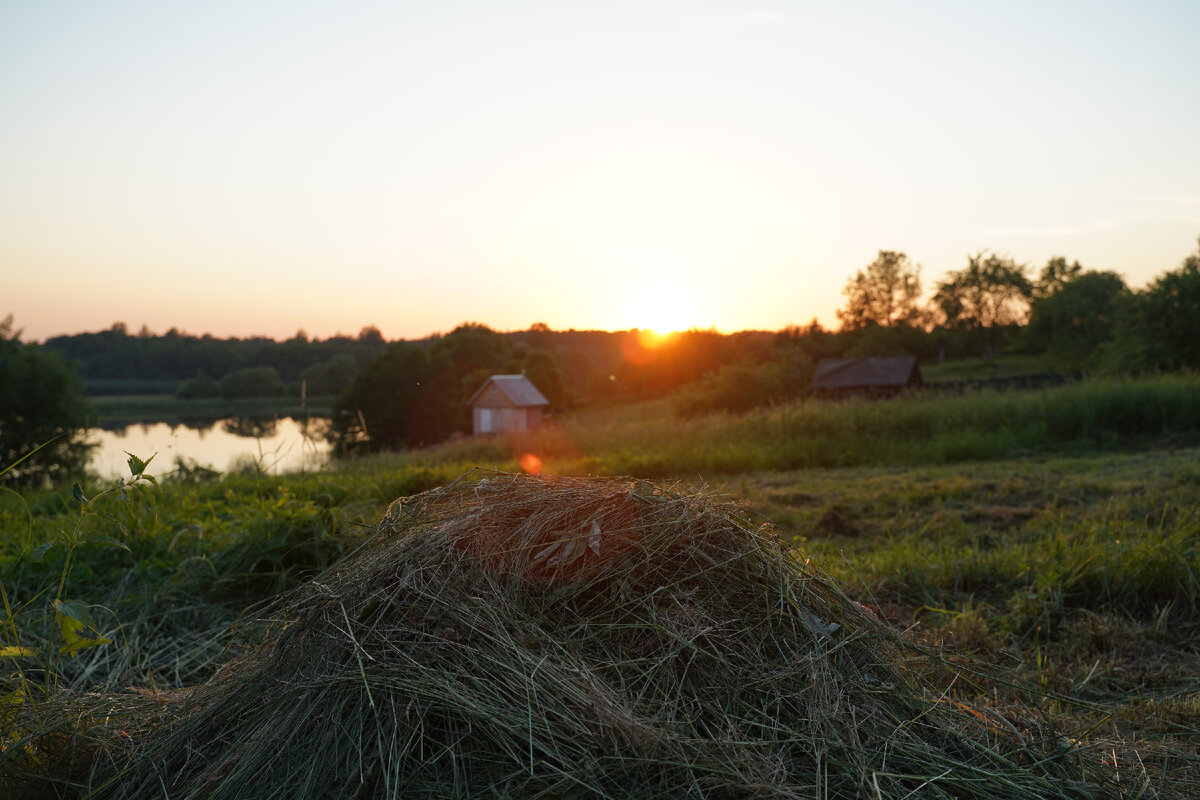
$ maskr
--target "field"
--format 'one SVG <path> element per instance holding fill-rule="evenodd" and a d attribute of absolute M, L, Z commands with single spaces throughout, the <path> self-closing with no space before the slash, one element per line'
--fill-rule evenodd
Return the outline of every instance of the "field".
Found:
<path fill-rule="evenodd" d="M 358 459 L 324 472 L 281 476 L 258 471 L 220 477 L 185 465 L 150 463 L 159 485 L 136 484 L 98 498 L 103 486 L 84 486 L 82 504 L 66 486 L 55 492 L 0 496 L 7 619 L 0 645 L 6 652 L 5 748 L 0 776 L 48 769 L 71 748 L 61 744 L 73 700 L 89 693 L 169 693 L 207 681 L 238 652 L 233 632 L 248 610 L 294 588 L 357 548 L 394 499 L 450 482 L 476 464 L 517 472 L 534 455 L 547 473 L 638 475 L 688 493 L 697 489 L 740 504 L 752 522 L 771 525 L 782 543 L 920 649 L 920 676 L 934 696 L 1022 733 L 1034 767 L 1059 758 L 1115 796 L 1180 798 L 1200 795 L 1200 449 L 1200 380 L 1185 378 L 1086 384 L 1034 393 L 990 394 L 780 407 L 745 416 L 675 420 L 664 402 L 593 410 L 564 419 L 536 436 L 461 440 L 423 451 Z M 92 625 L 76 625 L 77 653 L 54 655 L 63 620 L 49 609 L 50 599 L 83 603 Z M 78 796 L 68 783 L 35 783 L 31 796 Z M 46 728 L 59 730 L 36 750 L 32 745 Z"/>

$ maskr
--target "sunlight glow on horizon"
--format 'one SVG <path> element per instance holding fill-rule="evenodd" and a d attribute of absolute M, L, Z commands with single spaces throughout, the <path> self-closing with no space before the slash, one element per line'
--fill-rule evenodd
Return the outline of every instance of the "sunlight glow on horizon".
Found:
<path fill-rule="evenodd" d="M 1200 4 L 1171 0 L 1068 5 L 1022 2 L 991 6 L 932 2 L 903 7 L 881 1 L 850 7 L 788 2 L 574 6 L 539 1 L 503 7 L 467 0 L 466 7 L 212 3 L 201 7 L 103 3 L 80 6 L 51 1 L 0 7 L 0 268 L 4 287 L 0 318 L 12 312 L 27 341 L 112 326 L 284 339 L 300 330 L 317 339 L 377 326 L 387 339 L 419 339 L 469 320 L 512 331 L 542 320 L 555 329 L 774 330 L 815 319 L 833 329 L 846 280 L 884 249 L 903 251 L 921 266 L 925 288 L 984 248 L 1036 269 L 1055 255 L 1121 274 L 1135 288 L 1180 265 L 1200 234 L 1200 57 L 1190 33 L 1200 27 Z"/>

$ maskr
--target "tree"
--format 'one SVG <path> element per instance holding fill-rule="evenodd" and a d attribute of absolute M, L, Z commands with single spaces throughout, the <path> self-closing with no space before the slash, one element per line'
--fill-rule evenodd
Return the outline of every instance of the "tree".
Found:
<path fill-rule="evenodd" d="M 428 403 L 430 366 L 428 358 L 420 347 L 398 341 L 391 345 L 354 378 L 348 389 L 336 399 L 332 411 L 332 422 L 339 451 L 347 452 L 358 449 L 375 450 L 417 445 L 435 441 L 422 426 L 421 406 Z"/>
<path fill-rule="evenodd" d="M 975 334 L 981 357 L 991 360 L 996 355 L 999 327 L 1021 324 L 1027 318 L 1033 287 L 1025 273 L 1026 265 L 1018 265 L 1011 259 L 982 251 L 973 256 L 968 256 L 968 266 L 962 270 L 949 272 L 944 280 L 939 282 L 932 302 L 935 312 L 944 326 L 964 328 Z"/>
<path fill-rule="evenodd" d="M 225 375 L 219 382 L 221 396 L 228 398 L 265 397 L 283 396 L 287 392 L 277 370 L 272 367 L 250 367 Z"/>
<path fill-rule="evenodd" d="M 1033 296 L 1039 298 L 1047 297 L 1062 289 L 1067 284 L 1084 273 L 1082 267 L 1077 260 L 1068 266 L 1065 257 L 1055 256 L 1048 260 L 1046 265 L 1041 271 L 1037 280 L 1033 285 Z"/>
<path fill-rule="evenodd" d="M 522 372 L 548 400 L 552 409 L 561 409 L 568 405 L 569 400 L 557 361 L 549 351 L 538 349 L 529 349 L 522 362 Z"/>
<path fill-rule="evenodd" d="M 350 355 L 343 353 L 332 357 L 325 362 L 313 365 L 304 370 L 301 377 L 307 383 L 307 393 L 312 396 L 321 395 L 336 395 L 346 390 L 351 384 L 358 370 L 356 363 Z"/>
<path fill-rule="evenodd" d="M 1087 271 L 1075 273 L 1051 290 L 1055 283 L 1039 280 L 1039 291 L 1046 292 L 1033 301 L 1026 336 L 1035 348 L 1069 356 L 1083 357 L 1091 354 L 1099 347 L 1113 338 L 1119 310 L 1128 297 L 1128 290 L 1122 278 L 1114 272 Z"/>
<path fill-rule="evenodd" d="M 1103 357 L 1107 365 L 1120 371 L 1141 372 L 1186 369 L 1200 369 L 1200 239 L 1197 252 L 1187 257 L 1178 269 L 1161 275 L 1143 291 L 1133 295 L 1123 307 L 1118 319 L 1116 332 Z"/>
<path fill-rule="evenodd" d="M 35 454 L 4 474 L 2 480 L 22 486 L 41 486 L 82 474 L 91 446 L 83 439 L 91 412 L 75 368 L 58 354 L 38 346 L 20 342 L 20 333 L 12 330 L 13 317 L 9 315 L 0 324 L 0 470 L 12 465 L 40 445 L 46 445 Z"/>
<path fill-rule="evenodd" d="M 210 398 L 220 396 L 220 385 L 202 370 L 197 375 L 183 383 L 175 392 L 175 396 L 181 399 Z"/>
<path fill-rule="evenodd" d="M 846 309 L 836 312 L 844 329 L 860 328 L 872 323 L 884 327 L 914 323 L 919 317 L 918 301 L 921 291 L 919 274 L 921 266 L 911 264 L 904 253 L 880 250 L 876 260 L 849 280 L 843 292 L 847 297 Z"/>

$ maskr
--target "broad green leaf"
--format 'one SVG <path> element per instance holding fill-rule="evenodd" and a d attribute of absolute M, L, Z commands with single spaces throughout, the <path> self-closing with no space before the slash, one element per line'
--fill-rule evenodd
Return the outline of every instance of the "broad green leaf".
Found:
<path fill-rule="evenodd" d="M 76 637 L 58 648 L 59 654 L 72 654 L 80 650 L 104 644 L 111 643 L 111 639 L 104 637 L 92 638 Z"/>
<path fill-rule="evenodd" d="M 24 647 L 9 645 L 11 646 L 0 647 L 0 657 L 33 657 L 38 655 L 38 651 L 35 649 Z"/>
<path fill-rule="evenodd" d="M 60 634 L 65 643 L 62 647 L 68 647 L 82 639 L 80 632 L 84 627 L 83 623 L 66 615 L 56 613 L 55 617 L 59 627 Z"/>
<path fill-rule="evenodd" d="M 57 615 L 62 618 L 68 618 L 95 630 L 97 626 L 89 611 L 87 604 L 76 600 L 67 601 L 53 600 L 52 605 Z"/>

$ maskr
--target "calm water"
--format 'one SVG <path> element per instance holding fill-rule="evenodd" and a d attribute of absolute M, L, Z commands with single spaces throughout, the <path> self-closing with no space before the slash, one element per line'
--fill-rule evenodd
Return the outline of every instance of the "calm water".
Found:
<path fill-rule="evenodd" d="M 309 419 L 305 437 L 302 422 L 289 417 L 277 418 L 234 417 L 227 419 L 185 423 L 140 423 L 112 430 L 93 429 L 88 432 L 90 441 L 99 442 L 91 457 L 91 469 L 106 479 L 128 475 L 126 450 L 144 459 L 158 453 L 147 473 L 157 476 L 174 469 L 177 457 L 224 472 L 231 471 L 252 462 L 259 462 L 265 471 L 273 473 L 318 469 L 326 463 L 330 447 L 324 437 L 329 425 L 326 419 Z"/>

